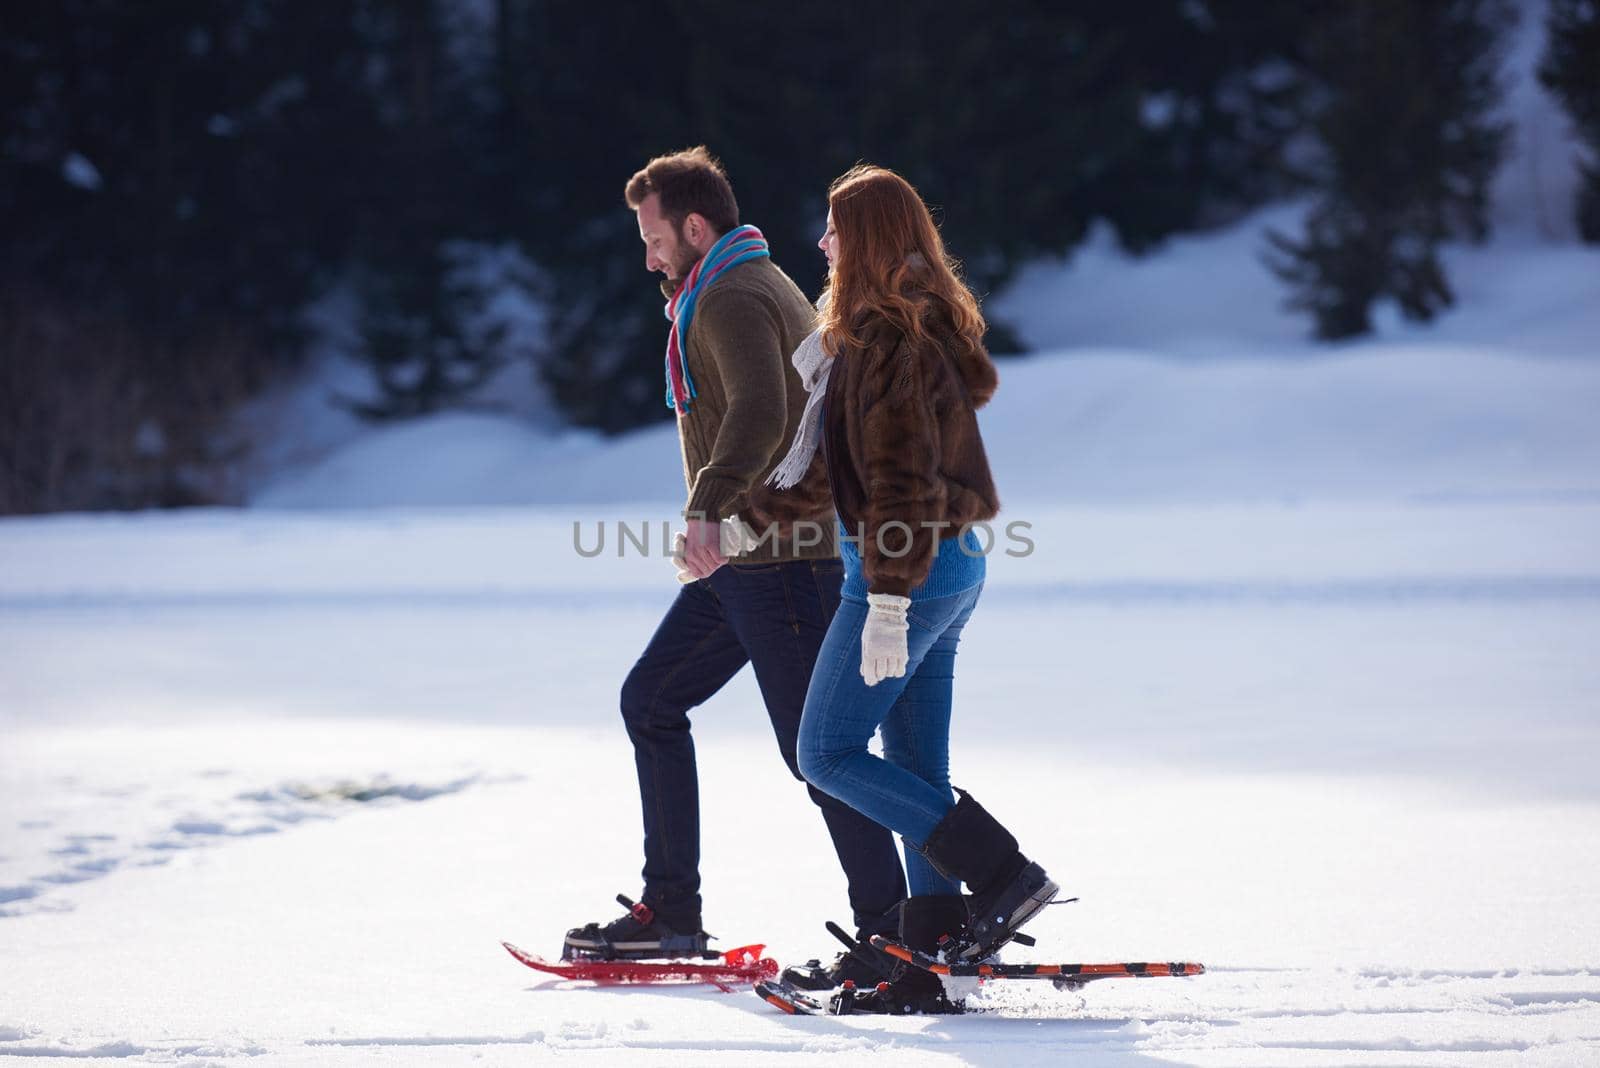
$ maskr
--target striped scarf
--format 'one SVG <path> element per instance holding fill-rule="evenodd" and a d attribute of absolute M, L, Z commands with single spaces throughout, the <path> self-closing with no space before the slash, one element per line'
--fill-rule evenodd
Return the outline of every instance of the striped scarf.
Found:
<path fill-rule="evenodd" d="M 697 391 L 688 369 L 685 340 L 701 291 L 708 286 L 725 270 L 754 259 L 769 257 L 768 243 L 756 227 L 744 224 L 723 235 L 696 264 L 665 308 L 665 316 L 671 322 L 666 353 L 666 407 L 686 414 Z"/>

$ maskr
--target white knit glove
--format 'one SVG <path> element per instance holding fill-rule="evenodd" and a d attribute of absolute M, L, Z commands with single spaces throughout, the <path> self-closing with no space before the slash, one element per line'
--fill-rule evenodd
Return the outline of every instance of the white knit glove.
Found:
<path fill-rule="evenodd" d="M 861 674 L 867 686 L 871 687 L 886 678 L 905 676 L 908 661 L 907 638 L 908 629 L 907 612 L 911 602 L 907 597 L 889 594 L 868 594 L 869 612 L 862 634 L 862 651 Z"/>
<path fill-rule="evenodd" d="M 721 521 L 720 535 L 721 547 L 724 556 L 730 558 L 742 555 L 754 550 L 759 544 L 753 529 L 736 515 L 725 518 Z"/>
<path fill-rule="evenodd" d="M 676 574 L 677 580 L 680 584 L 687 584 L 696 581 L 694 575 L 686 569 L 683 554 L 687 541 L 685 532 L 679 530 L 675 535 L 673 540 L 671 557 L 677 568 Z"/>

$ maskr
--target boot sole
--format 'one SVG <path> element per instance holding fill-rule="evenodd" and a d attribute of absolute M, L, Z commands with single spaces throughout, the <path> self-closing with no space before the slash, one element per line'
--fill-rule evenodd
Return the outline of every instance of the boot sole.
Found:
<path fill-rule="evenodd" d="M 697 959 L 715 956 L 704 942 L 686 944 L 682 942 L 666 945 L 658 941 L 605 943 L 606 942 L 569 938 L 564 942 L 563 959 L 571 959 L 575 956 L 590 958 L 625 960 Z"/>

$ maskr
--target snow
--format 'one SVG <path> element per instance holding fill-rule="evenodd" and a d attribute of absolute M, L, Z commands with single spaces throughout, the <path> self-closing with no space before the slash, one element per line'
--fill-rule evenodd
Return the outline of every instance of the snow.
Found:
<path fill-rule="evenodd" d="M 1360 354 L 1380 355 L 1415 344 L 1476 350 L 1506 348 L 1532 356 L 1593 358 L 1600 324 L 1600 254 L 1591 246 L 1547 242 L 1514 227 L 1486 246 L 1448 245 L 1441 256 L 1459 303 L 1430 324 L 1406 323 L 1389 304 L 1377 308 L 1378 338 L 1329 346 L 1309 340 L 1310 318 L 1285 307 L 1286 289 L 1260 258 L 1269 230 L 1295 234 L 1305 208 L 1298 203 L 1265 208 L 1225 231 L 1170 238 L 1158 255 L 1134 259 L 1118 249 L 1111 227 L 1096 223 L 1087 241 L 1064 261 L 1043 260 L 1023 270 L 1016 281 L 986 307 L 994 316 L 1016 323 L 1025 343 L 1046 350 L 1086 345 L 1149 352 L 1169 361 L 1274 360 L 1295 357 L 1306 363 L 1335 362 Z M 1569 200 L 1551 206 L 1570 215 Z"/>
<path fill-rule="evenodd" d="M 71 185 L 89 192 L 97 192 L 103 185 L 103 177 L 97 167 L 81 153 L 71 152 L 63 160 L 61 170 L 62 178 Z"/>
<path fill-rule="evenodd" d="M 638 892 L 638 805 L 616 691 L 677 588 L 659 546 L 681 503 L 681 461 L 670 425 L 612 439 L 557 426 L 538 388 L 503 377 L 473 411 L 371 428 L 328 402 L 363 385 L 338 354 L 339 293 L 321 309 L 326 350 L 306 379 L 257 405 L 245 428 L 267 444 L 245 486 L 251 508 L 0 520 L 0 1064 L 675 1064 L 1561 1066 L 1600 1063 L 1600 559 L 1600 257 L 1539 221 L 1526 178 L 1559 188 L 1548 140 L 1537 165 L 1501 185 L 1506 228 L 1489 246 L 1447 252 L 1462 306 L 1425 328 L 1382 315 L 1377 338 L 1330 348 L 1310 343 L 1257 256 L 1265 227 L 1293 228 L 1302 206 L 1285 205 L 1131 261 L 1100 234 L 1065 263 L 1037 265 L 990 303 L 1042 351 L 1009 363 L 982 426 L 1005 502 L 983 605 L 963 641 L 952 749 L 954 777 L 1003 817 L 1078 903 L 1053 908 L 1031 926 L 1040 948 L 1010 958 L 1203 960 L 1199 979 L 1105 981 L 1074 995 L 1016 983 L 974 995 L 985 1013 L 952 1019 L 788 1018 L 742 990 L 589 988 L 529 972 L 503 953 L 501 939 L 553 956 L 565 927 L 615 915 L 612 894 Z M 706 922 L 725 948 L 761 940 L 784 963 L 832 953 L 821 922 L 848 918 L 822 825 L 776 756 L 753 680 L 743 674 L 696 714 L 703 797 Z M 1536 94 L 1511 100 L 1519 125 L 1556 129 Z M 497 277 L 524 269 L 482 245 L 477 265 Z M 619 551 L 621 525 L 650 531 L 650 552 Z M 526 326 L 537 307 L 515 299 L 498 310 Z M 574 548 L 605 531 L 606 551 L 590 559 Z"/>
<path fill-rule="evenodd" d="M 1201 959 L 1211 970 L 1199 980 L 1103 982 L 1076 996 L 1022 986 L 983 995 L 988 1014 L 955 1020 L 790 1020 L 745 993 L 580 989 L 524 971 L 497 946 L 502 938 L 551 954 L 564 927 L 611 914 L 610 894 L 637 890 L 637 810 L 615 690 L 674 588 L 662 559 L 576 556 L 569 508 L 66 516 L 0 523 L 0 703 L 7 721 L 0 761 L 0 957 L 27 965 L 0 970 L 0 1055 L 232 1063 L 523 1063 L 578 1056 L 596 1063 L 823 1063 L 846 1055 L 880 1063 L 1313 1064 L 1579 1064 L 1593 1053 L 1600 1016 L 1600 806 L 1592 774 L 1600 628 L 1600 503 L 1493 501 L 1038 507 L 1030 557 L 996 557 L 982 620 L 965 642 L 953 749 L 957 772 L 1081 900 L 1035 923 L 1043 951 L 1076 959 Z M 829 951 L 820 921 L 843 917 L 843 892 L 821 828 L 772 751 L 754 685 L 742 676 L 696 717 L 705 788 L 707 925 L 730 945 L 761 940 L 788 962 Z"/>

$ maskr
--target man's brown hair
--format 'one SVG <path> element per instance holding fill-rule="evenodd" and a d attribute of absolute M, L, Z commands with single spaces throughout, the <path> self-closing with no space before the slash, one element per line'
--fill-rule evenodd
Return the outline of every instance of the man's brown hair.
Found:
<path fill-rule="evenodd" d="M 691 213 L 700 214 L 719 234 L 726 233 L 739 225 L 739 210 L 733 191 L 721 164 L 703 145 L 654 158 L 630 179 L 625 190 L 625 198 L 629 208 L 636 210 L 650 194 L 659 194 L 661 215 L 676 229 L 681 227 L 684 219 Z"/>

